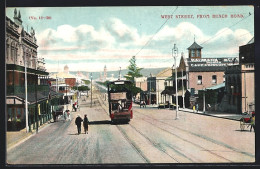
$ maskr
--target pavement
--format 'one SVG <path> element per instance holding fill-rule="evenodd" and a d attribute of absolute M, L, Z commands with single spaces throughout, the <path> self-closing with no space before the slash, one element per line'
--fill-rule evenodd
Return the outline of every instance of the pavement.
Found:
<path fill-rule="evenodd" d="M 37 131 L 32 129 L 32 131 L 27 133 L 26 130 L 26 128 L 23 129 L 19 131 L 7 131 L 6 134 L 6 145 L 7 151 L 8 151 L 12 149 L 22 143 L 27 140 L 34 135 L 37 134 Z M 46 128 L 52 123 L 53 123 L 53 120 L 51 120 L 41 125 L 39 125 L 38 129 L 38 133 L 40 132 Z M 72 107 L 73 106 L 68 105 L 68 108 L 71 112 Z"/>
<path fill-rule="evenodd" d="M 31 137 L 36 134 L 37 134 L 35 129 L 31 132 L 26 133 L 26 129 L 23 129 L 19 131 L 10 131 L 6 132 L 6 141 L 7 151 L 17 146 L 23 142 L 27 140 Z M 232 120 L 236 120 L 238 121 L 242 116 L 243 115 L 235 114 L 229 114 L 221 112 L 207 113 L 209 112 L 203 113 L 202 111 L 194 112 L 190 109 L 186 109 L 180 108 L 179 111 L 190 113 L 192 113 L 202 115 L 210 116 L 218 118 L 222 118 Z M 107 101 L 104 101 L 102 97 L 98 97 L 100 104 L 106 111 L 108 114 L 108 111 L 106 110 L 108 106 Z M 40 132 L 49 126 L 49 125 L 54 122 L 51 120 L 40 126 L 39 125 L 38 132 Z M 145 109 L 156 109 L 157 107 L 157 105 L 147 105 Z M 72 109 L 71 106 L 68 106 L 70 110 Z M 138 104 L 135 105 L 139 106 Z"/>

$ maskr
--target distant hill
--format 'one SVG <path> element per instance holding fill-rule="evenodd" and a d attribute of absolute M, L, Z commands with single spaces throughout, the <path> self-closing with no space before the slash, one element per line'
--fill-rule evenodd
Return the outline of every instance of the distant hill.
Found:
<path fill-rule="evenodd" d="M 145 77 L 151 76 L 150 75 L 151 73 L 154 77 L 156 75 L 163 70 L 167 68 L 166 67 L 164 68 L 144 68 L 141 70 L 141 74 Z M 119 76 L 119 71 L 107 71 L 107 77 L 111 77 L 112 75 L 113 74 L 115 78 Z M 99 79 L 101 73 L 102 73 L 102 77 L 104 73 L 105 72 L 92 72 L 93 79 Z M 127 74 L 128 70 L 126 69 L 122 70 L 121 71 L 121 77 L 122 77 Z M 76 75 L 77 73 L 77 71 L 70 71 L 69 73 L 73 75 Z M 80 72 L 85 75 L 91 72 L 81 71 Z M 54 74 L 58 72 L 49 72 Z"/>

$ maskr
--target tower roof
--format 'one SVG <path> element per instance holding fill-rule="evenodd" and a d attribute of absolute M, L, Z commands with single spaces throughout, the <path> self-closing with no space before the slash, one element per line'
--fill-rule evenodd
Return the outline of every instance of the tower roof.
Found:
<path fill-rule="evenodd" d="M 188 50 L 195 49 L 200 49 L 204 48 L 199 45 L 194 41 L 194 42 L 188 49 L 187 47 Z"/>

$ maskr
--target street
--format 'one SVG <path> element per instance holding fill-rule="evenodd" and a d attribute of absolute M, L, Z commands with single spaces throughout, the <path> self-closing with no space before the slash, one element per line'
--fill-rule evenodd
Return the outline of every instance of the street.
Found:
<path fill-rule="evenodd" d="M 79 100 L 80 106 L 80 111 L 76 112 L 72 112 L 72 120 L 65 121 L 61 116 L 58 122 L 51 123 L 37 134 L 7 152 L 7 164 L 104 164 L 137 163 L 220 163 L 255 162 L 255 133 L 248 130 L 240 131 L 239 122 L 237 121 L 201 115 L 179 111 L 179 119 L 175 120 L 175 111 L 167 109 L 158 109 L 149 107 L 145 108 L 141 108 L 135 104 L 133 108 L 134 112 L 134 118 L 127 124 L 123 124 L 111 125 L 104 102 L 99 100 L 103 99 L 96 92 L 93 96 L 93 104 L 90 108 L 90 97 L 83 99 L 83 97 Z M 88 134 L 82 133 L 78 136 L 75 120 L 78 113 L 82 118 L 86 113 L 90 122 Z"/>

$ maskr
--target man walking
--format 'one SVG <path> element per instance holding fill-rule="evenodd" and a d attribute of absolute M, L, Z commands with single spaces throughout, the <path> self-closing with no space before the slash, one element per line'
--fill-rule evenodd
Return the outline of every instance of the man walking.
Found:
<path fill-rule="evenodd" d="M 78 115 L 78 116 L 75 121 L 75 123 L 77 126 L 78 132 L 78 136 L 81 132 L 81 122 L 83 121 L 79 114 Z"/>

